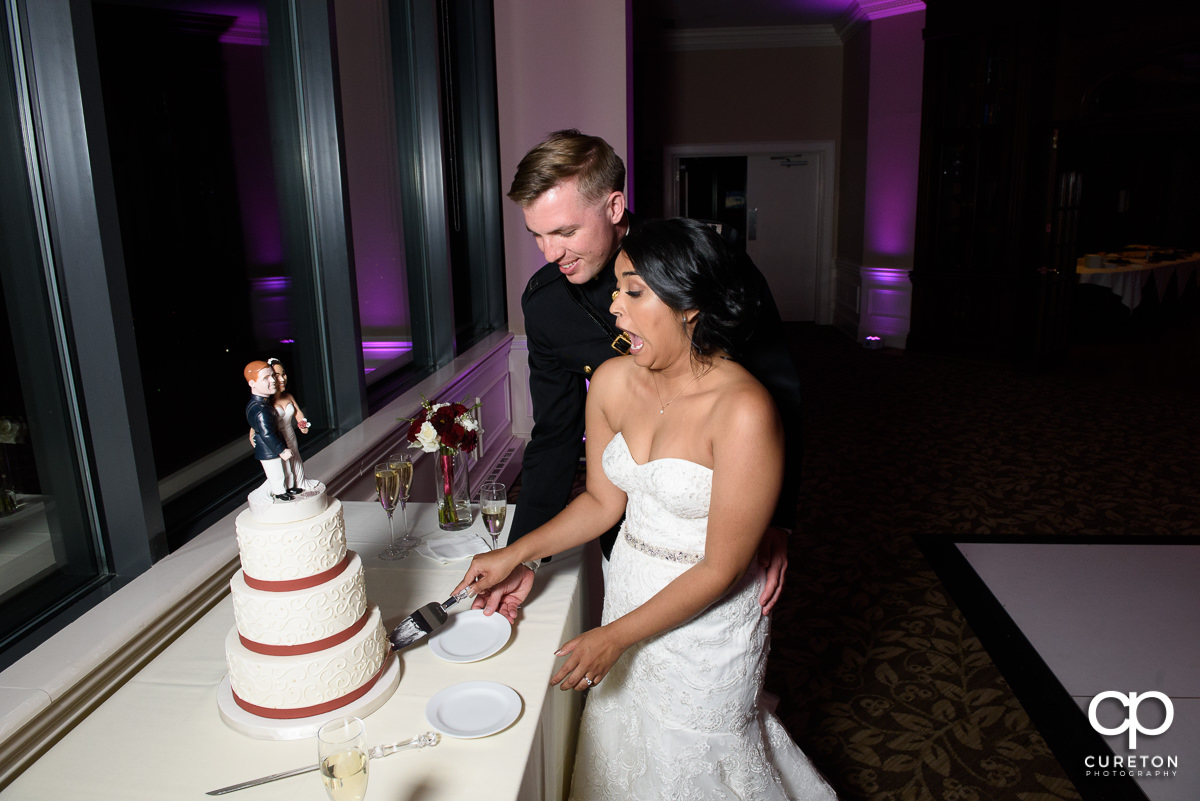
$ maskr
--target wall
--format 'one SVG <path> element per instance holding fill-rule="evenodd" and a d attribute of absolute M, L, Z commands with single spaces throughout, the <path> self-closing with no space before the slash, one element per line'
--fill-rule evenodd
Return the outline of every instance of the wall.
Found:
<path fill-rule="evenodd" d="M 924 45 L 923 36 L 925 13 L 923 9 L 873 20 L 845 44 L 845 92 L 843 110 L 842 180 L 840 189 L 835 288 L 834 324 L 856 340 L 876 335 L 886 346 L 904 348 L 910 324 L 911 288 L 907 273 L 912 269 L 916 222 Z"/>
<path fill-rule="evenodd" d="M 605 138 L 629 166 L 627 150 L 628 129 L 626 95 L 626 0 L 495 0 L 495 23 L 501 183 L 506 192 L 521 157 L 550 132 L 571 127 Z M 545 262 L 525 228 L 520 208 L 506 199 L 503 210 L 509 327 L 515 334 L 525 333 L 519 298 L 529 277 Z"/>
<path fill-rule="evenodd" d="M 837 258 L 857 264 L 862 262 L 863 255 L 864 221 L 869 107 L 871 30 L 869 26 L 862 29 L 847 42 L 844 48 L 844 91 L 842 101 L 842 138 L 840 152 L 840 171 L 841 179 L 839 184 Z"/>
<path fill-rule="evenodd" d="M 866 224 L 863 252 L 864 265 L 911 269 L 915 234 L 923 68 L 923 30 L 925 14 L 923 10 L 871 22 L 869 114 L 865 208 Z"/>
<path fill-rule="evenodd" d="M 665 105 L 661 138 L 666 145 L 737 142 L 838 140 L 841 134 L 842 48 L 837 46 L 685 51 L 672 53 L 668 60 L 673 83 L 663 88 L 661 102 Z"/>

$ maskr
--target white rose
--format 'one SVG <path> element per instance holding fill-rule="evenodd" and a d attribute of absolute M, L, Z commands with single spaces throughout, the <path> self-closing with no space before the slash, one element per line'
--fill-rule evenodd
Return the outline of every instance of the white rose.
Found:
<path fill-rule="evenodd" d="M 479 431 L 479 426 L 474 417 L 468 414 L 459 416 L 458 421 L 466 431 Z"/>
<path fill-rule="evenodd" d="M 430 421 L 426 421 L 422 425 L 417 435 L 416 440 L 423 452 L 430 453 L 437 452 L 439 445 L 439 438 L 436 430 Z"/>

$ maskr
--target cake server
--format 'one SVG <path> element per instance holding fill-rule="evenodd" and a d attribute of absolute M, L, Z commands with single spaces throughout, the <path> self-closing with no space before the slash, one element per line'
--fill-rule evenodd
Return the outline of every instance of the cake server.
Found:
<path fill-rule="evenodd" d="M 385 745 L 374 746 L 368 750 L 368 759 L 373 760 L 388 756 L 402 750 L 415 750 L 425 747 L 436 746 L 440 740 L 440 733 L 429 731 L 408 740 Z M 205 794 L 212 796 L 221 795 L 286 778 L 320 770 L 320 764 L 314 764 L 309 766 L 273 774 L 252 780 L 209 791 Z"/>
<path fill-rule="evenodd" d="M 459 602 L 471 598 L 476 594 L 469 585 L 442 603 L 433 602 L 422 606 L 399 623 L 388 636 L 393 650 L 400 650 L 420 640 L 446 623 L 448 619 L 447 609 Z"/>

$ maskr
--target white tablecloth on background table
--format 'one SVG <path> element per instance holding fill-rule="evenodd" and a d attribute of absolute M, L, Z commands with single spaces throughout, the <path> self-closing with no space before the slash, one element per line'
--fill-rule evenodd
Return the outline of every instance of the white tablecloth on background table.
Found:
<path fill-rule="evenodd" d="M 1177 286 L 1181 293 L 1200 261 L 1200 254 L 1194 253 L 1184 259 L 1167 262 L 1149 262 L 1143 258 L 1133 258 L 1131 254 L 1123 256 L 1131 264 L 1107 266 L 1099 268 L 1088 268 L 1084 257 L 1077 261 L 1077 272 L 1080 282 L 1104 286 L 1120 297 L 1123 305 L 1132 310 L 1142 303 L 1144 288 L 1153 275 L 1160 302 L 1173 275 L 1177 277 Z"/>
<path fill-rule="evenodd" d="M 499 734 L 471 741 L 444 737 L 437 747 L 398 753 L 371 763 L 367 801 L 445 801 L 559 798 L 567 785 L 581 700 L 579 694 L 549 688 L 549 679 L 558 665 L 556 648 L 578 633 L 585 619 L 582 556 L 576 549 L 539 569 L 535 591 L 525 604 L 509 644 L 493 657 L 471 664 L 450 664 L 435 657 L 425 641 L 399 652 L 403 672 L 395 695 L 365 720 L 370 745 L 404 740 L 431 728 L 423 715 L 427 700 L 442 689 L 464 681 L 489 680 L 507 684 L 520 694 L 524 708 L 517 722 Z M 227 596 L 2 792 L 0 799 L 163 801 L 204 798 L 210 789 L 317 762 L 315 739 L 276 741 L 252 739 L 228 728 L 218 714 L 217 688 L 225 674 L 224 641 L 235 619 Z M 387 540 L 387 518 L 377 503 L 344 503 L 348 541 L 367 567 L 368 598 L 381 607 L 388 629 L 425 602 L 445 600 L 467 568 L 466 560 L 443 566 L 417 555 L 389 563 L 375 557 Z M 232 801 L 320 801 L 327 797 L 316 772 L 233 793 Z M 409 517 L 417 536 L 439 536 L 432 505 L 410 504 Z M 473 526 L 484 533 L 478 516 Z"/>

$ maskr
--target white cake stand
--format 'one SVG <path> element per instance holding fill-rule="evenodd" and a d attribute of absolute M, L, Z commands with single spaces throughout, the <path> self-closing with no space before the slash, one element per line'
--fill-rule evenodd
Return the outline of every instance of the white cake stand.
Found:
<path fill-rule="evenodd" d="M 401 674 L 400 658 L 388 658 L 388 665 L 373 687 L 364 696 L 340 708 L 312 717 L 281 720 L 264 718 L 254 715 L 237 705 L 234 699 L 228 675 L 221 680 L 217 694 L 218 707 L 222 720 L 232 729 L 253 738 L 267 740 L 292 740 L 313 737 L 324 722 L 336 717 L 349 715 L 364 718 L 379 708 L 391 697 L 398 685 Z"/>

